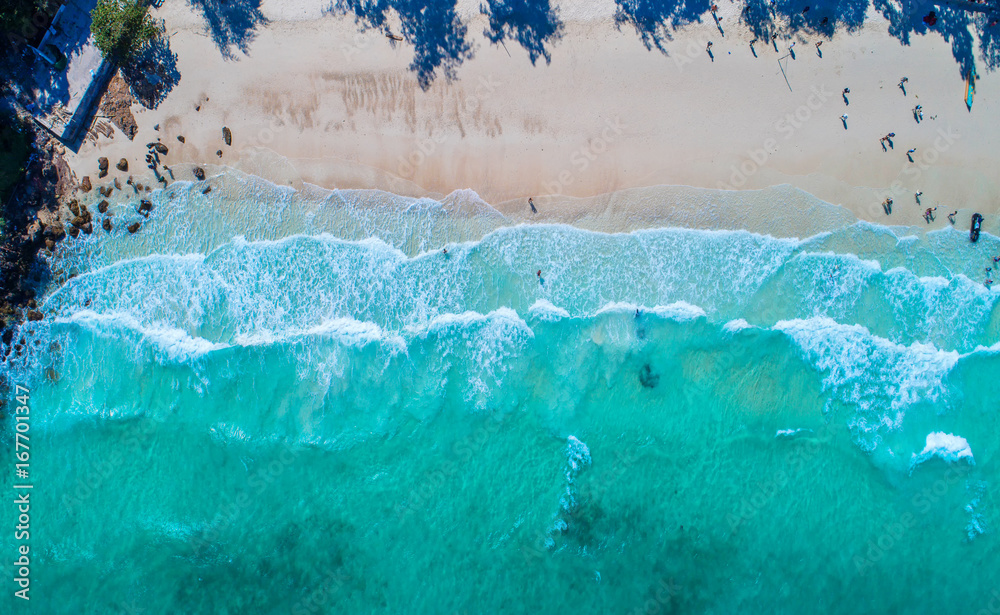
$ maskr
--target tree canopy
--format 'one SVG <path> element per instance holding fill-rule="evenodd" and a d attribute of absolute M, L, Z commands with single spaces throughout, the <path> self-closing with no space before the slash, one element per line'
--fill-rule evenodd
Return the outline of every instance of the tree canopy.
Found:
<path fill-rule="evenodd" d="M 127 59 L 160 34 L 160 30 L 154 19 L 146 11 L 146 7 L 135 0 L 99 0 L 91 13 L 92 21 L 91 28 L 96 45 L 106 57 L 122 60 Z"/>

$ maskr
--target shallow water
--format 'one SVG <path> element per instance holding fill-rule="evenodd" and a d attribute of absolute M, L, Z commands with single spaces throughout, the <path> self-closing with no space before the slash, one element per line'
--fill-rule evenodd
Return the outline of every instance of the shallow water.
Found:
<path fill-rule="evenodd" d="M 1000 245 L 992 235 L 973 245 L 954 229 L 923 235 L 859 222 L 796 240 L 733 230 L 661 228 L 609 234 L 561 225 L 517 225 L 474 197 L 418 201 L 375 192 L 341 192 L 309 198 L 289 190 L 245 181 L 239 190 L 158 193 L 152 218 L 135 237 L 122 231 L 132 215 L 120 204 L 114 234 L 64 244 L 53 265 L 60 273 L 44 300 L 45 320 L 23 328 L 27 351 L 5 367 L 12 381 L 30 387 L 33 412 L 32 610 L 41 613 L 481 613 L 988 612 L 1000 579 L 996 564 L 996 473 L 1000 294 L 982 286 L 983 270 Z M 17 548 L 6 531 L 0 543 L 7 557 Z"/>

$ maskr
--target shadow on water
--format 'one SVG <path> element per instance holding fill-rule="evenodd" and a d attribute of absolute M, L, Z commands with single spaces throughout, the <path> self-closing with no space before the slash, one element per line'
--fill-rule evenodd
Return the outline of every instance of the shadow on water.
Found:
<path fill-rule="evenodd" d="M 260 9 L 261 0 L 188 0 L 190 5 L 199 9 L 206 20 L 209 34 L 226 59 L 234 59 L 233 47 L 246 54 L 259 26 L 267 25 L 267 20 Z"/>
<path fill-rule="evenodd" d="M 344 0 L 333 7 L 334 12 L 353 13 L 356 21 L 364 29 L 372 28 L 380 30 L 388 36 L 392 34 L 388 22 L 390 10 L 395 12 L 400 19 L 403 39 L 414 46 L 414 57 L 409 68 L 416 73 L 421 88 L 427 89 L 436 77 L 438 70 L 450 81 L 456 78 L 456 70 L 465 60 L 473 57 L 473 46 L 467 39 L 467 27 L 456 14 L 456 0 Z"/>
<path fill-rule="evenodd" d="M 149 109 L 155 109 L 180 80 L 180 74 L 177 68 L 177 55 L 170 48 L 169 39 L 163 36 L 158 38 L 131 61 L 122 66 L 122 75 L 132 92 L 143 106 Z"/>
<path fill-rule="evenodd" d="M 516 40 L 528 53 L 531 61 L 534 65 L 539 57 L 544 57 L 547 64 L 551 61 L 551 55 L 546 45 L 551 45 L 561 39 L 563 26 L 556 9 L 550 5 L 549 0 L 489 0 L 480 6 L 480 11 L 489 18 L 490 26 L 483 34 L 495 45 L 503 43 L 505 39 Z"/>

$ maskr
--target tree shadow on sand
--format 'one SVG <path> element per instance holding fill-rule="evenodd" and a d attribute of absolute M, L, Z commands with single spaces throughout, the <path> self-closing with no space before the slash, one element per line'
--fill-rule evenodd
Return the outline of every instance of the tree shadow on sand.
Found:
<path fill-rule="evenodd" d="M 701 22 L 701 16 L 709 11 L 711 3 L 707 0 L 615 0 L 617 6 L 614 17 L 616 28 L 621 29 L 622 25 L 628 24 L 633 26 L 647 49 L 652 50 L 654 47 L 663 53 L 667 54 L 664 44 L 673 39 L 673 31 L 692 23 Z"/>
<path fill-rule="evenodd" d="M 170 48 L 168 38 L 162 35 L 129 62 L 121 66 L 121 72 L 132 93 L 143 106 L 149 109 L 156 108 L 180 80 L 180 74 L 177 68 L 177 55 Z"/>
<path fill-rule="evenodd" d="M 974 67 L 976 39 L 980 41 L 980 55 L 988 69 L 995 69 L 1000 63 L 1000 26 L 995 23 L 1000 11 L 991 15 L 978 14 L 926 0 L 795 0 L 747 0 L 739 19 L 758 38 L 768 42 L 774 38 L 790 38 L 798 34 L 831 38 L 836 30 L 858 32 L 863 25 L 869 8 L 873 8 L 889 22 L 889 34 L 908 46 L 913 35 L 939 34 L 949 45 L 963 77 Z M 703 14 L 710 12 L 711 0 L 615 0 L 617 7 L 615 19 L 617 25 L 632 24 L 648 50 L 655 48 L 666 55 L 665 42 L 672 40 L 672 32 L 694 22 L 700 22 Z"/>
<path fill-rule="evenodd" d="M 551 62 L 551 56 L 546 44 L 550 45 L 561 39 L 563 26 L 556 9 L 550 5 L 550 0 L 487 0 L 486 4 L 480 4 L 480 11 L 489 18 L 490 26 L 483 34 L 495 45 L 504 43 L 505 38 L 515 40 L 526 50 L 533 66 L 540 57 L 545 57 L 546 64 Z"/>
<path fill-rule="evenodd" d="M 393 10 L 401 21 L 401 38 L 414 46 L 414 57 L 409 68 L 416 73 L 420 88 L 427 90 L 437 75 L 438 69 L 450 81 L 456 78 L 456 70 L 465 60 L 473 57 L 472 44 L 466 39 L 467 27 L 456 14 L 456 0 L 344 0 L 334 6 L 334 11 L 342 14 L 353 13 L 356 21 L 365 30 L 371 28 L 380 30 L 396 44 L 387 20 Z"/>
<path fill-rule="evenodd" d="M 225 58 L 234 59 L 233 47 L 246 54 L 259 26 L 267 25 L 267 20 L 260 9 L 261 0 L 188 0 L 189 4 L 200 9 L 206 21 L 209 34 Z"/>

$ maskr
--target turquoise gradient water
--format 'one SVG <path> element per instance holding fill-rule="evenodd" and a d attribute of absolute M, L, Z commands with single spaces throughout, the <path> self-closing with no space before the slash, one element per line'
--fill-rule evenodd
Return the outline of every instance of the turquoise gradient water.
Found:
<path fill-rule="evenodd" d="M 610 234 L 559 225 L 516 225 L 475 198 L 444 204 L 360 191 L 311 201 L 274 186 L 204 195 L 180 184 L 158 195 L 152 220 L 134 237 L 121 230 L 132 214 L 120 204 L 114 234 L 63 245 L 41 322 L 23 326 L 24 352 L 4 363 L 6 375 L 32 389 L 33 581 L 30 607 L 12 598 L 14 585 L 5 581 L 4 612 L 71 613 L 990 613 L 998 602 L 996 468 L 1000 402 L 1000 294 L 982 286 L 982 271 L 1000 244 L 991 234 L 972 247 L 963 233 L 949 229 L 922 235 L 858 222 L 795 240 L 735 230 L 646 229 Z M 0 544 L 8 560 L 17 547 L 6 529 Z"/>

